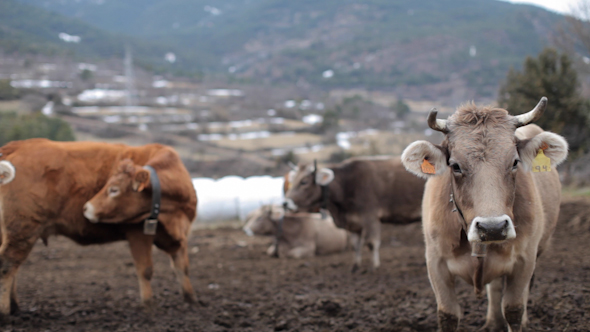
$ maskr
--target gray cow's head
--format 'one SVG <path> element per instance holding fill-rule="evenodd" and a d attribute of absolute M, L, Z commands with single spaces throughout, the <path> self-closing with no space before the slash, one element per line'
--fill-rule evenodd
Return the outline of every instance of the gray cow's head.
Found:
<path fill-rule="evenodd" d="M 320 207 L 322 200 L 322 186 L 328 186 L 334 179 L 334 172 L 328 168 L 317 168 L 317 164 L 311 164 L 301 163 L 289 173 L 288 182 L 289 180 L 289 187 L 285 196 L 288 204 L 288 208 L 305 212 L 312 212 Z"/>
<path fill-rule="evenodd" d="M 274 235 L 276 232 L 276 225 L 277 221 L 284 217 L 284 209 L 280 206 L 264 205 L 252 212 L 249 216 L 244 227 L 243 228 L 244 232 L 250 236 L 255 235 Z"/>
<path fill-rule="evenodd" d="M 403 163 L 407 170 L 421 177 L 448 176 L 455 195 L 456 204 L 462 212 L 468 228 L 468 240 L 473 243 L 500 242 L 516 237 L 516 233 L 513 222 L 513 207 L 517 183 L 516 176 L 518 172 L 530 172 L 533 161 L 541 148 L 550 161 L 552 166 L 556 166 L 566 158 L 568 146 L 564 138 L 551 132 L 544 132 L 536 126 L 526 128 L 533 133 L 526 139 L 518 138 L 515 132 L 518 127 L 524 126 L 538 119 L 546 108 L 547 100 L 544 96 L 531 112 L 512 117 L 505 109 L 486 107 L 478 107 L 472 103 L 459 108 L 448 120 L 436 119 L 436 110 L 431 111 L 428 118 L 430 128 L 445 133 L 445 138 L 440 146 L 424 141 L 414 142 L 405 149 L 402 156 Z"/>

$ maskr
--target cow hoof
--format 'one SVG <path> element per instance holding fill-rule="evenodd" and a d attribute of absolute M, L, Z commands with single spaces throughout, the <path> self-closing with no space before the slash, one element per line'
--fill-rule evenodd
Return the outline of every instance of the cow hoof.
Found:
<path fill-rule="evenodd" d="M 155 308 L 156 307 L 155 302 L 151 297 L 150 299 L 144 300 L 142 302 L 142 306 L 144 309 L 145 310 L 149 312 L 153 311 Z"/>
<path fill-rule="evenodd" d="M 184 302 L 191 304 L 191 305 L 196 303 L 197 301 L 196 297 L 194 293 L 185 293 L 183 294 Z"/>
<path fill-rule="evenodd" d="M 10 309 L 10 314 L 13 315 L 18 315 L 20 313 L 20 309 L 18 303 L 12 299 L 11 298 Z"/>
<path fill-rule="evenodd" d="M 506 325 L 488 324 L 486 323 L 482 328 L 477 331 L 484 332 L 508 332 L 508 329 Z"/>
<path fill-rule="evenodd" d="M 459 318 L 455 315 L 438 310 L 437 314 L 438 318 L 439 327 L 442 332 L 454 332 L 457 330 L 459 323 Z"/>

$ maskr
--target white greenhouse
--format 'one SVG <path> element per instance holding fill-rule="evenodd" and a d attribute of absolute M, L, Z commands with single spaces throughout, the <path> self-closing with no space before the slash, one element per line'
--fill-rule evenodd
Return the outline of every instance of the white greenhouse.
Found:
<path fill-rule="evenodd" d="M 193 178 L 193 184 L 197 193 L 198 201 L 197 212 L 198 210 L 197 223 L 210 223 L 218 221 L 231 220 L 244 220 L 249 213 L 264 204 L 281 204 L 283 200 L 283 177 L 259 176 L 244 178 L 236 176 L 227 176 L 216 180 L 209 178 Z"/>

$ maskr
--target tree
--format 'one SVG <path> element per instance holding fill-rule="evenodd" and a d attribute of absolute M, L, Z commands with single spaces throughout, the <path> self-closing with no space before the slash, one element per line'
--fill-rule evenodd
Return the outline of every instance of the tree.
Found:
<path fill-rule="evenodd" d="M 339 126 L 339 120 L 341 112 L 341 108 L 337 105 L 335 110 L 333 110 L 329 109 L 324 112 L 323 116 L 323 120 L 321 126 L 321 131 L 326 132 L 333 129 L 336 130 Z"/>
<path fill-rule="evenodd" d="M 51 118 L 39 113 L 22 116 L 18 116 L 14 113 L 2 113 L 0 116 L 0 146 L 14 140 L 21 140 L 31 138 L 46 138 L 58 141 L 71 141 L 75 140 L 74 134 L 72 129 L 68 123 L 58 118 Z"/>
<path fill-rule="evenodd" d="M 404 99 L 399 98 L 396 102 L 390 106 L 390 108 L 396 115 L 398 119 L 402 120 L 411 112 L 410 107 L 402 100 Z"/>
<path fill-rule="evenodd" d="M 0 79 L 0 100 L 9 100 L 18 99 L 19 97 L 19 91 L 10 85 L 10 80 L 6 79 L 2 79 L 1 81 Z"/>
<path fill-rule="evenodd" d="M 522 72 L 512 69 L 508 72 L 506 80 L 501 87 L 498 102 L 500 106 L 507 109 L 515 114 L 519 114 L 532 109 L 542 96 L 546 96 L 549 102 L 546 112 L 536 123 L 545 130 L 557 133 L 565 137 L 570 145 L 570 150 L 575 158 L 590 146 L 590 138 L 585 133 L 587 129 L 590 107 L 589 103 L 580 96 L 579 89 L 580 84 L 570 58 L 565 54 L 559 54 L 555 49 L 547 48 L 541 52 L 537 58 L 527 57 L 524 63 Z"/>

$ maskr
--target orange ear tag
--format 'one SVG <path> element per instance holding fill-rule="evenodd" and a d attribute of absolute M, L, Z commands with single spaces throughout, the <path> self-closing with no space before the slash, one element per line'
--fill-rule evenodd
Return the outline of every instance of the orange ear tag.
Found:
<path fill-rule="evenodd" d="M 533 161 L 532 166 L 532 171 L 535 172 L 547 172 L 551 171 L 551 165 L 550 158 L 545 155 L 543 151 L 543 146 L 540 150 L 539 148 L 537 155 Z M 546 150 L 546 148 L 548 147 L 544 146 Z"/>
<path fill-rule="evenodd" d="M 424 159 L 422 164 L 421 165 L 421 169 L 423 173 L 428 174 L 435 174 L 435 167 L 426 159 Z"/>

